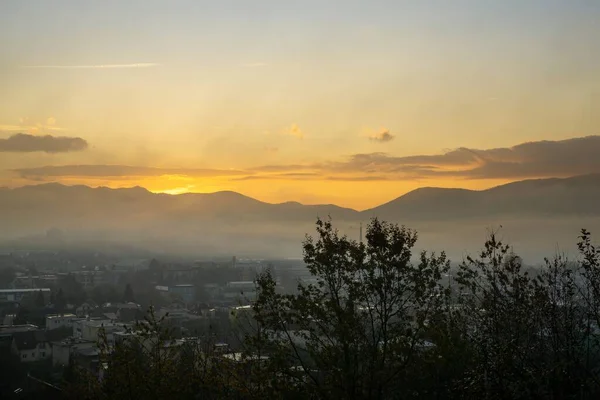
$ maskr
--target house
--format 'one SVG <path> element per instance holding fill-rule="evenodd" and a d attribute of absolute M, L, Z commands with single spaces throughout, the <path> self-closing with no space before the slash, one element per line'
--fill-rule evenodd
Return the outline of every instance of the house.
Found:
<path fill-rule="evenodd" d="M 34 362 L 49 359 L 52 357 L 52 349 L 50 344 L 47 339 L 45 331 L 37 330 L 33 331 L 17 332 L 13 333 L 12 352 L 17 355 L 22 362 Z"/>
<path fill-rule="evenodd" d="M 126 330 L 126 325 L 121 323 L 117 323 L 110 320 L 87 320 L 76 321 L 73 326 L 73 336 L 86 341 L 97 342 L 101 337 L 100 333 L 104 330 L 108 343 L 114 343 L 114 332 L 121 332 Z"/>
<path fill-rule="evenodd" d="M 71 359 L 81 350 L 92 348 L 96 348 L 97 346 L 96 342 L 73 338 L 68 338 L 64 340 L 56 342 L 52 342 L 52 362 L 53 366 L 64 366 L 68 365 Z"/>
<path fill-rule="evenodd" d="M 51 330 L 60 328 L 64 327 L 71 328 L 73 323 L 77 318 L 75 314 L 52 314 L 46 316 L 46 329 Z"/>
<path fill-rule="evenodd" d="M 78 317 L 83 317 L 88 316 L 91 312 L 97 308 L 97 307 L 98 306 L 91 302 L 86 302 L 77 307 L 75 311 L 75 312 Z"/>
<path fill-rule="evenodd" d="M 230 301 L 252 301 L 256 299 L 256 285 L 254 281 L 236 281 L 236 282 L 228 282 L 223 291 L 223 297 Z"/>
<path fill-rule="evenodd" d="M 192 284 L 177 284 L 179 285 L 161 286 L 156 286 L 155 289 L 166 299 L 180 299 L 184 304 L 188 304 L 192 303 L 195 299 L 195 286 Z"/>
<path fill-rule="evenodd" d="M 121 305 L 118 309 L 116 313 L 116 319 L 121 322 L 126 323 L 139 321 L 144 319 L 145 313 L 142 311 L 140 306 L 134 303 L 128 303 Z"/>

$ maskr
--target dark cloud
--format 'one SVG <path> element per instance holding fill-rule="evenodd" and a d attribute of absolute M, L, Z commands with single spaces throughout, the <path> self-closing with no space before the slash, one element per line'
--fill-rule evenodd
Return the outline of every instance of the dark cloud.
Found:
<path fill-rule="evenodd" d="M 74 177 L 91 178 L 117 178 L 140 177 L 151 177 L 167 175 L 177 175 L 193 177 L 230 176 L 251 174 L 250 172 L 237 170 L 201 169 L 171 168 L 160 168 L 118 165 L 66 165 L 62 166 L 48 166 L 33 168 L 24 168 L 12 170 L 23 178 L 27 179 L 36 180 L 48 178 Z"/>
<path fill-rule="evenodd" d="M 265 174 L 253 175 L 246 176 L 237 178 L 232 179 L 238 181 L 257 180 L 298 180 L 313 179 L 322 178 L 322 175 L 318 173 L 306 172 L 293 172 L 291 173 Z"/>
<path fill-rule="evenodd" d="M 388 142 L 394 139 L 396 137 L 390 133 L 388 129 L 384 129 L 380 131 L 369 136 L 370 141 L 381 142 Z"/>
<path fill-rule="evenodd" d="M 358 182 L 377 181 L 382 181 L 389 180 L 389 178 L 385 176 L 379 175 L 373 175 L 371 176 L 329 176 L 325 178 L 326 180 L 337 181 L 354 181 Z"/>
<path fill-rule="evenodd" d="M 535 177 L 568 176 L 600 172 L 600 136 L 590 136 L 586 137 L 558 141 L 541 141 L 524 143 L 508 148 L 478 149 L 460 148 L 437 155 L 422 155 L 403 157 L 393 157 L 383 153 L 358 154 L 351 156 L 346 162 L 334 163 L 329 167 L 333 170 L 352 172 L 386 173 L 398 179 L 438 177 L 462 177 L 472 179 L 515 179 Z"/>
<path fill-rule="evenodd" d="M 376 180 L 371 174 L 391 180 L 407 180 L 445 177 L 471 179 L 516 179 L 552 177 L 562 177 L 594 173 L 600 173 L 600 136 L 590 136 L 557 141 L 543 141 L 529 142 L 506 148 L 476 149 L 463 147 L 451 150 L 441 154 L 395 157 L 382 152 L 355 154 L 342 161 L 300 165 L 264 166 L 254 170 L 258 173 L 282 171 L 311 171 L 326 175 L 335 180 Z"/>
<path fill-rule="evenodd" d="M 524 143 L 512 147 L 487 149 L 459 148 L 435 155 L 421 155 L 402 157 L 395 157 L 382 152 L 355 154 L 344 160 L 302 164 L 270 165 L 244 170 L 195 169 L 175 168 L 159 168 L 116 165 L 73 165 L 18 169 L 13 171 L 22 177 L 31 180 L 58 179 L 66 177 L 113 178 L 125 179 L 142 176 L 178 175 L 194 177 L 230 177 L 234 180 L 320 180 L 345 181 L 412 180 L 432 178 L 477 179 L 517 179 L 572 176 L 600 172 L 600 135 L 556 141 L 541 141 Z"/>
<path fill-rule="evenodd" d="M 42 136 L 37 136 L 23 133 L 19 133 L 0 140 L 0 152 L 22 152 L 20 153 L 33 152 L 60 153 L 64 152 L 81 151 L 87 149 L 88 145 L 87 141 L 78 137 L 60 137 L 48 135 Z"/>

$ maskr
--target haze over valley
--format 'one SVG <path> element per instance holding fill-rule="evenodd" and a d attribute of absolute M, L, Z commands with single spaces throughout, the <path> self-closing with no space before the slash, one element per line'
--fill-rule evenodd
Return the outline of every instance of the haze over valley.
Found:
<path fill-rule="evenodd" d="M 202 258 L 230 256 L 296 258 L 301 256 L 301 244 L 305 234 L 313 234 L 315 218 L 331 218 L 339 230 L 355 240 L 359 239 L 361 222 L 364 230 L 372 217 L 398 223 L 417 230 L 420 238 L 418 247 L 439 251 L 444 250 L 458 261 L 465 255 L 476 253 L 491 230 L 495 230 L 524 257 L 533 261 L 558 250 L 573 253 L 580 229 L 585 228 L 593 232 L 600 227 L 600 211 L 596 201 L 600 196 L 600 175 L 591 174 L 562 179 L 525 180 L 480 191 L 426 187 L 412 191 L 387 203 L 362 211 L 331 205 L 304 205 L 294 202 L 273 204 L 259 201 L 235 192 L 197 193 L 174 195 L 152 193 L 140 187 L 117 189 L 68 186 L 53 183 L 0 190 L 0 211 L 1 237 L 5 245 L 11 244 L 21 248 L 65 249 L 71 247 L 93 247 L 102 244 L 116 250 L 118 246 L 153 252 Z"/>

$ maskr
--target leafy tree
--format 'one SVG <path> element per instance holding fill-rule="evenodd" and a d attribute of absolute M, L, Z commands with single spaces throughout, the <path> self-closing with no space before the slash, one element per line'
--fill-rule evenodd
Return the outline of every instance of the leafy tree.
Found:
<path fill-rule="evenodd" d="M 128 331 L 129 335 L 122 341 L 117 342 L 114 347 L 109 345 L 106 334 L 102 332 L 99 344 L 104 374 L 101 381 L 84 370 L 76 368 L 68 372 L 68 391 L 71 398 L 106 399 L 164 399 L 229 398 L 222 382 L 227 380 L 221 378 L 227 371 L 226 365 L 219 364 L 211 351 L 213 343 L 207 341 L 204 345 L 198 340 L 176 341 L 171 328 L 166 324 L 165 317 L 158 319 L 155 315 L 153 308 L 149 308 L 147 318 Z"/>
<path fill-rule="evenodd" d="M 303 392 L 316 394 L 321 398 L 350 399 L 366 399 L 388 397 L 402 386 L 410 385 L 410 373 L 414 360 L 424 343 L 427 321 L 441 310 L 448 291 L 437 283 L 449 268 L 449 263 L 443 253 L 438 256 L 421 253 L 417 264 L 412 263 L 412 250 L 417 239 L 416 233 L 408 229 L 373 219 L 367 228 L 366 244 L 356 242 L 338 234 L 329 221 L 317 220 L 318 239 L 308 237 L 304 243 L 304 260 L 316 283 L 299 283 L 297 295 L 278 294 L 274 280 L 268 271 L 257 279 L 259 295 L 253 306 L 257 329 L 248 339 L 250 352 L 265 349 L 271 358 L 267 368 L 277 369 L 279 375 L 305 382 Z"/>
<path fill-rule="evenodd" d="M 60 288 L 57 293 L 55 297 L 55 306 L 57 310 L 59 313 L 63 313 L 65 311 L 67 302 L 66 301 L 62 288 Z"/>
<path fill-rule="evenodd" d="M 41 290 L 37 292 L 35 302 L 35 306 L 40 309 L 44 307 L 46 303 L 44 296 L 42 291 Z"/>
<path fill-rule="evenodd" d="M 130 284 L 128 283 L 125 288 L 123 297 L 123 301 L 126 302 L 135 302 L 135 299 L 134 295 L 133 290 Z"/>
<path fill-rule="evenodd" d="M 97 304 L 103 304 L 109 302 L 115 302 L 119 300 L 119 295 L 117 291 L 113 285 L 101 284 L 103 285 L 98 285 L 93 287 L 90 294 L 91 299 Z"/>
<path fill-rule="evenodd" d="M 21 306 L 20 308 L 19 306 L 17 313 L 16 313 L 14 321 L 13 320 L 14 325 L 23 325 L 29 323 L 30 315 L 31 314 L 30 310 L 26 307 Z"/>
<path fill-rule="evenodd" d="M 594 399 L 600 396 L 600 251 L 592 244 L 590 233 L 583 230 L 579 241 L 580 258 L 574 263 L 559 255 L 535 269 L 526 267 L 521 259 L 492 232 L 478 257 L 467 257 L 452 274 L 445 254 L 412 253 L 418 235 L 409 229 L 374 219 L 368 226 L 365 244 L 340 236 L 329 221 L 317 220 L 317 238 L 307 237 L 303 245 L 304 260 L 313 278 L 298 284 L 296 293 L 282 293 L 268 269 L 256 279 L 258 298 L 249 308 L 237 308 L 223 324 L 240 336 L 243 351 L 225 356 L 214 353 L 214 329 L 199 340 L 179 340 L 186 330 L 175 331 L 164 318 L 157 320 L 152 307 L 146 320 L 136 323 L 124 340 L 110 347 L 104 334 L 100 344 L 103 380 L 75 366 L 65 374 L 69 398 L 109 399 L 174 398 L 403 399 Z"/>
<path fill-rule="evenodd" d="M 13 282 L 16 276 L 16 272 L 14 268 L 10 267 L 3 267 L 5 268 L 0 268 L 0 287 L 6 288 L 7 287 Z"/>
<path fill-rule="evenodd" d="M 68 274 L 58 281 L 58 285 L 59 290 L 62 290 L 64 299 L 66 304 L 67 303 L 78 305 L 82 303 L 86 300 L 87 295 L 82 285 L 76 280 L 74 275 Z"/>

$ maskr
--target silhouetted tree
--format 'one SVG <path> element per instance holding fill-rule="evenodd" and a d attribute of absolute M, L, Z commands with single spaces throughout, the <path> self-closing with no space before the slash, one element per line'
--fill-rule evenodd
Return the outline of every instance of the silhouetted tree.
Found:
<path fill-rule="evenodd" d="M 40 309 L 44 307 L 46 303 L 45 300 L 44 296 L 42 291 L 41 290 L 37 292 L 35 302 L 35 306 Z"/>
<path fill-rule="evenodd" d="M 66 309 L 66 305 L 67 303 L 62 288 L 60 288 L 57 293 L 55 297 L 55 306 L 57 310 L 59 313 L 63 313 Z"/>
<path fill-rule="evenodd" d="M 16 273 L 13 267 L 6 267 L 2 268 L 0 266 L 0 287 L 7 288 L 14 280 L 16 276 Z"/>
<path fill-rule="evenodd" d="M 304 260 L 316 283 L 299 283 L 297 296 L 278 293 L 275 283 L 268 270 L 257 279 L 259 294 L 253 308 L 258 329 L 247 341 L 250 350 L 266 349 L 270 357 L 268 368 L 271 376 L 281 376 L 304 382 L 303 392 L 317 395 L 321 398 L 350 399 L 384 398 L 411 384 L 415 358 L 424 346 L 427 323 L 444 305 L 447 291 L 437 283 L 449 268 L 449 263 L 443 253 L 438 256 L 421 253 L 417 264 L 411 263 L 412 249 L 417 239 L 416 233 L 406 228 L 373 219 L 367 228 L 366 244 L 356 242 L 338 234 L 329 221 L 317 220 L 318 239 L 308 237 L 304 243 Z M 315 369 L 320 372 L 319 377 L 314 374 Z"/>
<path fill-rule="evenodd" d="M 123 301 L 126 302 L 135 302 L 135 298 L 134 295 L 133 290 L 130 284 L 128 283 L 125 288 L 123 297 Z"/>

